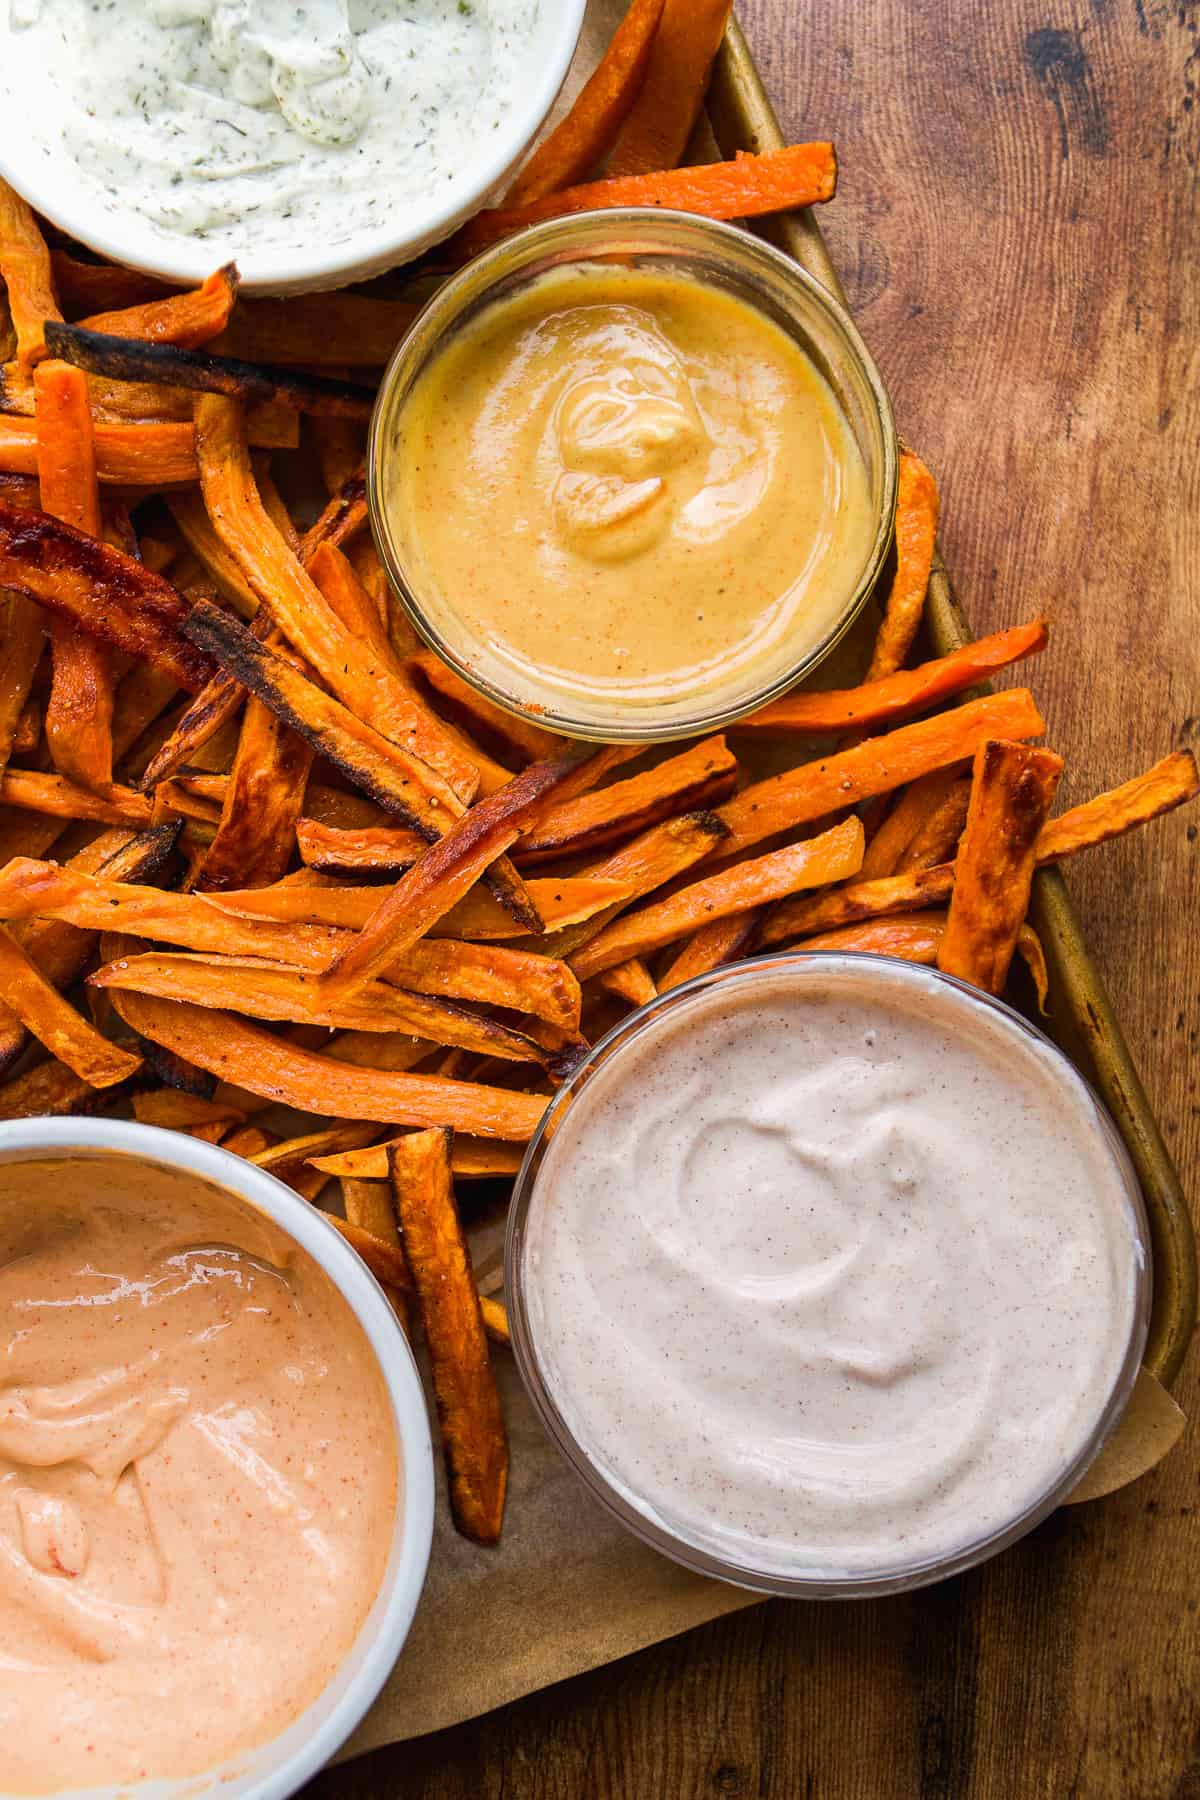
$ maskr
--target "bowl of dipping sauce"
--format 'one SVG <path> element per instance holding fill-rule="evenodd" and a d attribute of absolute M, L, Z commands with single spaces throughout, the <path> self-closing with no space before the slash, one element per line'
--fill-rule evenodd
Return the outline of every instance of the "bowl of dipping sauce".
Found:
<path fill-rule="evenodd" d="M 541 1420 L 590 1490 L 638 1537 L 689 1567 L 765 1593 L 844 1598 L 914 1588 L 968 1568 L 1025 1534 L 1072 1489 L 1118 1419 L 1139 1367 L 1147 1326 L 1150 1278 L 1145 1213 L 1120 1137 L 1077 1071 L 1052 1044 L 1009 1007 L 936 972 L 884 958 L 817 953 L 776 956 L 696 979 L 643 1008 L 602 1041 L 554 1103 L 522 1169 L 510 1221 L 505 1278 L 515 1354 Z"/>
<path fill-rule="evenodd" d="M 226 261 L 237 260 L 245 290 L 283 293 L 332 287 L 379 273 L 424 251 L 500 192 L 550 111 L 577 47 L 585 0 L 256 0 L 186 0 L 185 5 L 136 0 L 101 6 L 90 0 L 0 0 L 0 94 L 6 119 L 0 171 L 46 218 L 98 252 L 171 281 L 197 283 Z"/>
<path fill-rule="evenodd" d="M 898 458 L 890 407 L 877 371 L 845 310 L 795 264 L 746 232 L 677 212 L 633 209 L 578 216 L 533 227 L 491 250 L 440 288 L 396 353 L 381 386 L 368 447 L 368 498 L 379 551 L 419 633 L 455 670 L 496 703 L 573 736 L 606 741 L 656 741 L 713 731 L 782 692 L 823 659 L 863 606 L 889 548 Z"/>
<path fill-rule="evenodd" d="M 371 1704 L 403 1645 L 423 1586 L 433 1527 L 433 1457 L 421 1384 L 403 1332 L 375 1279 L 319 1211 L 267 1173 L 216 1147 L 139 1124 L 71 1119 L 0 1126 L 0 1618 L 0 1793 L 130 1794 L 151 1781 L 156 1800 L 218 1792 L 244 1800 L 273 1800 L 291 1793 L 335 1752 Z"/>

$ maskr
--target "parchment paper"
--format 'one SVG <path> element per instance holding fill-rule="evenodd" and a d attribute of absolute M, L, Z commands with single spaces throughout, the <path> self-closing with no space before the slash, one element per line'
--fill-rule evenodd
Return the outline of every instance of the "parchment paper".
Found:
<path fill-rule="evenodd" d="M 511 1470 L 503 1537 L 496 1550 L 485 1550 L 459 1537 L 450 1522 L 440 1457 L 435 1533 L 428 1580 L 409 1641 L 375 1706 L 336 1760 L 452 1725 L 757 1601 L 759 1596 L 694 1575 L 641 1545 L 592 1501 L 539 1426 L 507 1351 L 493 1355 L 510 1438 Z M 1183 1417 L 1160 1387 L 1148 1420 L 1136 1405 L 1074 1497 L 1082 1500 L 1125 1484 L 1158 1461 L 1182 1430 Z M 550 124 L 560 116 L 588 75 L 626 7 L 627 0 L 590 0 L 580 50 Z M 472 1251 L 478 1273 L 494 1265 L 502 1231 L 495 1224 L 472 1235 Z"/>

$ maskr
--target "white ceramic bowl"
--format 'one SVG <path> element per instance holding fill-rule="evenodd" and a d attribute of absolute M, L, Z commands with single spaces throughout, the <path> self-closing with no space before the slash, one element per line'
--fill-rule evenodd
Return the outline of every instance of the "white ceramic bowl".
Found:
<path fill-rule="evenodd" d="M 283 294 L 323 290 L 370 278 L 414 257 L 446 237 L 503 189 L 547 117 L 569 69 L 582 27 L 587 0 L 541 0 L 537 21 L 524 61 L 524 83 L 502 128 L 471 145 L 467 180 L 436 184 L 420 202 L 399 206 L 386 226 L 365 232 L 330 251 L 319 242 L 298 243 L 288 249 L 240 250 L 236 256 L 244 292 Z M 25 94 L 14 59 L 4 54 L 16 0 L 0 0 L 0 174 L 46 218 L 97 253 L 171 282 L 194 286 L 231 257 L 215 233 L 203 240 L 156 226 L 133 212 L 101 213 L 88 185 L 81 183 L 77 166 L 52 132 L 43 134 L 33 111 L 41 96 Z"/>
<path fill-rule="evenodd" d="M 0 1123 L 0 1163 L 48 1156 L 133 1157 L 196 1176 L 230 1192 L 271 1219 L 319 1264 L 354 1312 L 378 1360 L 393 1411 L 401 1473 L 392 1544 L 381 1587 L 351 1649 L 327 1688 L 281 1734 L 250 1752 L 240 1752 L 202 1775 L 87 1788 L 88 1800 L 200 1800 L 219 1793 L 223 1800 L 284 1800 L 325 1764 L 353 1731 L 378 1694 L 405 1641 L 423 1588 L 432 1540 L 434 1497 L 433 1451 L 423 1389 L 409 1345 L 384 1294 L 358 1256 L 319 1211 L 270 1174 L 225 1151 L 180 1134 L 130 1122 L 73 1118 Z"/>

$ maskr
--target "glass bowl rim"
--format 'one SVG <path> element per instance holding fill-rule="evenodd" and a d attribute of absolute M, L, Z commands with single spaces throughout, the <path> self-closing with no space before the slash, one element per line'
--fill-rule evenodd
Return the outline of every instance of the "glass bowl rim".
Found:
<path fill-rule="evenodd" d="M 884 381 L 849 312 L 823 284 L 782 251 L 742 227 L 671 208 L 625 207 L 571 214 L 526 227 L 471 259 L 436 290 L 400 340 L 382 376 L 370 423 L 365 466 L 368 514 L 374 543 L 392 587 L 417 634 L 467 685 L 507 713 L 577 740 L 602 743 L 670 742 L 716 732 L 784 694 L 827 659 L 864 609 L 882 572 L 893 537 L 900 451 L 890 399 Z M 580 263 L 606 249 L 594 240 L 607 226 L 615 242 L 622 231 L 654 227 L 693 238 L 693 245 L 678 244 L 679 255 L 724 249 L 757 265 L 767 276 L 793 288 L 831 324 L 841 349 L 865 385 L 882 445 L 880 505 L 871 546 L 848 602 L 816 645 L 749 696 L 699 710 L 685 720 L 656 723 L 652 716 L 603 723 L 574 716 L 568 706 L 529 706 L 475 668 L 426 616 L 392 540 L 383 488 L 383 471 L 390 453 L 383 442 L 385 423 L 393 425 L 399 388 L 408 389 L 432 363 L 468 307 L 481 309 L 506 275 L 521 272 L 543 252 L 577 246 Z"/>
<path fill-rule="evenodd" d="M 1140 1368 L 1148 1331 L 1153 1265 L 1148 1220 L 1140 1185 L 1126 1146 L 1097 1092 L 1068 1055 L 1041 1029 L 1009 1003 L 938 969 L 872 952 L 791 950 L 774 952 L 709 971 L 668 990 L 630 1014 L 600 1038 L 554 1095 L 528 1144 L 514 1186 L 505 1232 L 504 1280 L 513 1354 L 523 1385 L 543 1428 L 595 1501 L 642 1542 L 694 1572 L 765 1595 L 813 1599 L 868 1598 L 915 1590 L 967 1571 L 1016 1543 L 1052 1513 L 1080 1480 L 1120 1422 Z M 881 964 L 903 983 L 947 987 L 1048 1051 L 1090 1104 L 1102 1137 L 1124 1187 L 1134 1227 L 1135 1278 L 1132 1328 L 1120 1370 L 1087 1440 L 1056 1481 L 1015 1518 L 947 1556 L 925 1557 L 875 1573 L 794 1576 L 726 1558 L 675 1532 L 635 1506 L 590 1456 L 561 1413 L 539 1364 L 524 1291 L 521 1247 L 546 1141 L 570 1100 L 599 1063 L 643 1037 L 661 1017 L 698 995 L 721 986 L 736 990 L 781 968 Z"/>

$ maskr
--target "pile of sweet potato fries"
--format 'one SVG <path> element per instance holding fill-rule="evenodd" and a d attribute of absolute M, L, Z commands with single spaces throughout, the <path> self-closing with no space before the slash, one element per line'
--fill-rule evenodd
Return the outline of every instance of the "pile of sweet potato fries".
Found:
<path fill-rule="evenodd" d="M 182 294 L 48 241 L 22 200 L 0 186 L 0 268 L 8 298 L 0 392 L 0 1072 L 0 1120 L 108 1108 L 219 1143 L 346 1213 L 338 1223 L 428 1342 L 457 1525 L 482 1543 L 499 1537 L 507 1472 L 506 1440 L 485 1338 L 507 1336 L 503 1302 L 477 1291 L 451 1182 L 512 1175 L 555 1087 L 622 1011 L 724 962 L 783 945 L 882 952 L 936 965 L 998 994 L 1018 952 L 1045 998 L 1042 952 L 1026 918 L 1033 871 L 1143 823 L 1196 794 L 1195 759 L 1181 750 L 1124 786 L 1049 819 L 1061 760 L 1033 747 L 1045 724 L 1026 687 L 967 699 L 968 691 L 1047 645 L 1038 619 L 911 668 L 938 522 L 936 486 L 916 456 L 903 456 L 894 571 L 867 680 L 849 691 L 793 693 L 721 736 L 668 753 L 576 746 L 490 705 L 417 643 L 389 592 L 367 528 L 361 458 L 375 380 L 415 308 L 363 292 L 240 302 L 233 268 Z M 634 0 L 611 49 L 569 116 L 527 163 L 504 209 L 482 215 L 455 240 L 456 255 L 556 210 L 649 199 L 735 217 L 831 195 L 835 161 L 827 144 L 678 172 L 729 6 Z M 302 530 L 274 479 L 301 443 L 323 476 L 329 504 Z M 744 751 L 761 737 L 795 748 L 791 767 L 755 780 Z M 611 180 L 576 187 L 607 154 Z"/>

